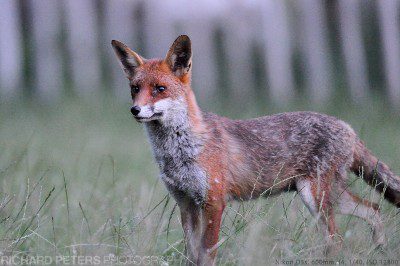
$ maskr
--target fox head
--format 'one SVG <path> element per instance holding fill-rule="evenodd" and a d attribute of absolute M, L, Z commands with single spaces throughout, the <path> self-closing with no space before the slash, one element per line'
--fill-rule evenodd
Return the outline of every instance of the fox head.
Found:
<path fill-rule="evenodd" d="M 174 119 L 182 119 L 187 112 L 187 95 L 190 90 L 192 58 L 190 37 L 181 34 L 173 43 L 164 59 L 146 59 L 136 53 L 121 42 L 113 40 L 112 45 L 121 66 L 129 81 L 133 105 L 131 109 L 132 114 L 138 122 L 148 122 L 156 120 L 167 123 Z"/>

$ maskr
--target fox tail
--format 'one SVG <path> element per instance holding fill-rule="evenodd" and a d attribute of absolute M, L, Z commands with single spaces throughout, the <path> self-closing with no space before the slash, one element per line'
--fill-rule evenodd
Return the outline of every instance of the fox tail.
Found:
<path fill-rule="evenodd" d="M 358 139 L 354 152 L 354 158 L 353 163 L 350 169 L 353 172 L 364 179 L 364 181 L 375 188 L 375 190 L 383 194 L 384 198 L 390 202 L 397 207 L 400 208 L 400 177 L 395 175 L 386 164 L 380 161 L 367 149 L 362 141 Z"/>

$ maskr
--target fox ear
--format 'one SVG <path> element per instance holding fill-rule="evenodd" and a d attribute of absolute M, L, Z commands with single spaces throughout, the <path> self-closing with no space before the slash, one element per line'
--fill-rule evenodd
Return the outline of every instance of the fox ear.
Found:
<path fill-rule="evenodd" d="M 143 64 L 144 60 L 143 58 L 133 51 L 131 49 L 121 42 L 114 40 L 113 39 L 111 43 L 122 68 L 128 77 L 132 77 L 134 74 L 135 68 Z"/>
<path fill-rule="evenodd" d="M 190 38 L 186 35 L 180 35 L 174 42 L 170 48 L 166 56 L 165 60 L 174 74 L 179 77 L 182 77 L 187 74 L 191 71 L 192 60 L 191 43 Z"/>

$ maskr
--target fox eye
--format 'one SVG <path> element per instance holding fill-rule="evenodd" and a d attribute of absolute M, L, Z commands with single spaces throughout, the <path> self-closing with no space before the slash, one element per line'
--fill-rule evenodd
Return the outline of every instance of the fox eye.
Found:
<path fill-rule="evenodd" d="M 156 90 L 159 92 L 161 92 L 165 91 L 166 87 L 162 86 L 156 86 Z"/>
<path fill-rule="evenodd" d="M 137 86 L 133 86 L 132 85 L 131 90 L 133 93 L 138 93 L 140 90 L 141 89 Z"/>

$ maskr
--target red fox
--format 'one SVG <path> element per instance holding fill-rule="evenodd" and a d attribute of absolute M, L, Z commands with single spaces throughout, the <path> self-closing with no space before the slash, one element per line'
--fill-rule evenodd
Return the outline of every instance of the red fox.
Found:
<path fill-rule="evenodd" d="M 329 245 L 337 233 L 334 217 L 335 205 L 339 213 L 357 216 L 369 223 L 373 229 L 373 239 L 377 245 L 382 245 L 386 242 L 378 205 L 360 198 L 348 190 L 346 184 L 348 170 L 360 176 L 395 206 L 400 207 L 400 178 L 391 172 L 388 166 L 378 160 L 365 146 L 348 124 L 331 116 L 312 112 L 296 112 L 284 113 L 247 120 L 234 120 L 201 111 L 196 101 L 191 85 L 192 54 L 190 38 L 183 34 L 175 40 L 164 59 L 145 59 L 120 42 L 113 40 L 112 45 L 122 67 L 129 81 L 133 105 L 131 112 L 137 121 L 144 124 L 164 183 L 177 202 L 180 209 L 182 226 L 184 231 L 188 264 L 205 265 L 214 265 L 217 251 L 221 217 L 227 202 L 231 200 L 248 200 L 287 191 L 296 191 L 313 216 L 319 221 Z"/>

